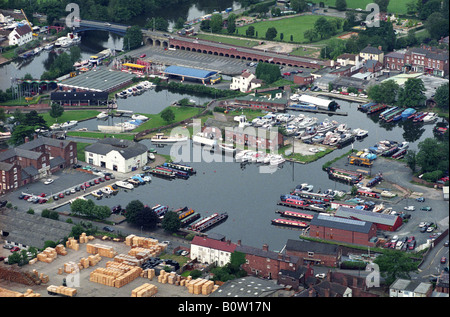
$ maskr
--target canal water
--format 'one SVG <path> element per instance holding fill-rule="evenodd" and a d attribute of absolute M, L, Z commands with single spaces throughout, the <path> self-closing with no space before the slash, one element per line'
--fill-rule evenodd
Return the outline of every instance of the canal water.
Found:
<path fill-rule="evenodd" d="M 127 192 L 122 191 L 116 196 L 96 202 L 111 207 L 119 204 L 125 206 L 129 201 L 137 199 L 148 205 L 167 205 L 174 209 L 186 206 L 194 209 L 204 217 L 216 212 L 226 212 L 229 216 L 227 220 L 209 231 L 222 234 L 234 242 L 241 240 L 243 244 L 258 247 L 266 243 L 271 250 L 281 250 L 288 239 L 296 239 L 302 231 L 273 226 L 270 221 L 280 216 L 275 213 L 280 195 L 288 193 L 299 184 L 304 183 L 314 185 L 314 191 L 332 189 L 349 191 L 350 186 L 330 180 L 327 175 L 321 168 L 324 163 L 348 151 L 350 146 L 336 150 L 315 162 L 305 165 L 286 162 L 273 173 L 263 173 L 258 164 L 240 164 L 221 157 L 211 160 L 208 155 L 202 156 L 204 162 L 199 162 L 194 155 L 198 149 L 188 145 L 181 154 L 190 153 L 191 160 L 183 162 L 197 169 L 197 174 L 186 180 L 177 179 L 170 181 L 154 177 L 151 183 Z M 386 125 L 377 122 L 376 116 L 370 117 L 356 110 L 357 104 L 339 101 L 341 111 L 348 112 L 349 116 L 335 116 L 331 118 L 341 123 L 347 123 L 350 128 L 363 128 L 369 130 L 369 136 L 361 141 L 356 141 L 353 145 L 355 149 L 366 149 L 381 140 L 409 141 L 411 149 L 417 150 L 418 143 L 424 139 L 433 136 L 432 129 L 434 125 L 426 125 L 420 124 L 413 126 L 406 122 Z M 157 147 L 149 140 L 143 140 L 142 143 L 149 147 L 155 147 L 160 154 L 171 154 L 171 146 Z M 321 114 L 316 116 L 320 121 L 330 117 Z"/>

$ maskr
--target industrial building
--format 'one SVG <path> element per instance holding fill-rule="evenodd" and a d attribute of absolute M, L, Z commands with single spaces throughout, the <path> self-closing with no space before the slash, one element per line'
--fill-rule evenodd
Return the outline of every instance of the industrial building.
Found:
<path fill-rule="evenodd" d="M 200 81 L 204 84 L 213 83 L 220 81 L 221 77 L 219 76 L 217 72 L 213 71 L 206 70 L 186 67 L 173 65 L 168 67 L 162 72 L 166 77 L 173 78 L 180 78 L 182 82 L 187 80 L 194 81 Z"/>
<path fill-rule="evenodd" d="M 346 207 L 344 206 L 339 206 L 336 211 L 335 216 L 345 218 L 371 222 L 376 224 L 377 228 L 381 230 L 391 231 L 395 231 L 402 225 L 403 221 L 401 217 L 396 215 L 378 213 L 360 209 Z"/>
<path fill-rule="evenodd" d="M 316 214 L 310 223 L 309 232 L 310 237 L 334 241 L 369 246 L 374 246 L 376 237 L 377 229 L 376 225 L 372 222 L 349 219 L 323 214 Z"/>

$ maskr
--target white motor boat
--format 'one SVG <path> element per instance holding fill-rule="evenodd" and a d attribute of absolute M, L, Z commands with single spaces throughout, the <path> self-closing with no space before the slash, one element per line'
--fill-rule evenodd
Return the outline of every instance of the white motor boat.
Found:
<path fill-rule="evenodd" d="M 108 113 L 104 112 L 101 112 L 101 113 L 97 115 L 97 119 L 104 119 L 108 117 L 109 116 Z"/>
<path fill-rule="evenodd" d="M 116 184 L 114 185 L 118 185 L 116 186 L 121 187 L 127 189 L 134 189 L 134 185 L 130 183 L 123 181 L 118 181 L 114 183 Z"/>
<path fill-rule="evenodd" d="M 423 122 L 426 123 L 431 123 L 435 122 L 438 118 L 438 115 L 435 113 L 429 112 L 431 113 L 429 113 L 423 118 Z"/>
<path fill-rule="evenodd" d="M 52 43 L 45 45 L 44 48 L 46 50 L 52 50 L 54 48 L 54 44 L 50 44 Z"/>
<path fill-rule="evenodd" d="M 61 124 L 55 123 L 49 127 L 51 130 L 60 130 L 61 128 Z"/>
<path fill-rule="evenodd" d="M 148 121 L 146 120 L 150 119 L 148 117 L 143 115 L 133 114 L 131 118 L 134 120 Z"/>
<path fill-rule="evenodd" d="M 245 156 L 246 156 L 249 151 L 250 153 L 250 150 L 243 150 L 239 152 L 235 155 L 236 162 L 237 161 L 243 161 L 244 157 Z"/>
<path fill-rule="evenodd" d="M 154 137 L 150 138 L 153 143 L 163 143 L 161 144 L 168 143 L 188 142 L 188 137 L 183 135 L 179 134 L 175 136 L 167 136 L 163 134 L 165 133 L 157 133 Z"/>
<path fill-rule="evenodd" d="M 42 47 L 36 47 L 33 51 L 34 54 L 36 55 L 40 53 L 43 49 Z"/>
<path fill-rule="evenodd" d="M 361 139 L 367 136 L 368 134 L 368 130 L 364 130 L 364 129 L 357 128 L 357 129 L 352 130 L 353 136 L 354 134 L 357 139 Z"/>
<path fill-rule="evenodd" d="M 72 121 L 63 122 L 65 123 L 61 124 L 61 128 L 64 129 L 69 129 L 77 125 L 78 123 L 78 121 L 74 120 L 70 120 Z"/>
<path fill-rule="evenodd" d="M 273 155 L 270 160 L 270 165 L 279 165 L 285 162 L 285 159 L 281 156 L 283 155 Z"/>

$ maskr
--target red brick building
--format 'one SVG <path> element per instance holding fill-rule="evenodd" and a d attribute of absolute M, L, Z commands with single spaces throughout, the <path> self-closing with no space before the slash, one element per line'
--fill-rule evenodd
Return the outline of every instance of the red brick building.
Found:
<path fill-rule="evenodd" d="M 280 271 L 283 270 L 288 270 L 294 272 L 298 270 L 299 266 L 299 258 L 297 257 L 268 250 L 268 245 L 263 245 L 262 249 L 249 246 L 243 246 L 239 240 L 235 251 L 245 253 L 246 263 L 241 266 L 249 275 L 254 275 L 260 277 L 272 279 L 277 279 Z"/>
<path fill-rule="evenodd" d="M 386 54 L 384 58 L 384 64 L 387 69 L 395 71 L 404 71 L 405 63 L 405 53 L 397 52 L 393 52 Z"/>
<path fill-rule="evenodd" d="M 264 151 L 267 149 L 274 151 L 280 148 L 283 144 L 283 135 L 279 132 L 269 131 L 265 129 L 257 129 L 253 127 L 239 128 L 230 128 L 225 130 L 225 141 L 228 143 L 233 143 L 239 146 Z"/>
<path fill-rule="evenodd" d="M 25 143 L 16 147 L 0 153 L 0 172 L 2 177 L 0 184 L 0 193 L 4 194 L 32 182 L 45 177 L 59 170 L 67 167 L 77 162 L 77 147 L 76 142 L 43 137 L 40 137 L 30 141 L 26 138 Z"/>
<path fill-rule="evenodd" d="M 314 76 L 313 76 L 310 74 L 296 74 L 294 77 L 294 83 L 300 85 L 304 85 L 306 86 L 312 84 L 314 80 Z"/>
<path fill-rule="evenodd" d="M 387 214 L 375 213 L 370 211 L 364 210 L 348 207 L 343 206 L 339 206 L 336 211 L 335 216 L 345 218 L 354 219 L 362 221 L 367 221 L 376 224 L 377 229 L 389 231 L 395 231 L 402 225 L 403 221 L 400 216 Z"/>
<path fill-rule="evenodd" d="M 376 237 L 377 228 L 375 224 L 370 222 L 336 217 L 320 214 L 316 214 L 310 223 L 309 236 L 315 238 L 354 244 L 369 246 L 375 246 L 375 243 L 370 241 L 372 238 Z"/>
<path fill-rule="evenodd" d="M 300 258 L 300 264 L 305 266 L 310 264 L 331 267 L 339 267 L 341 260 L 342 252 L 341 248 L 337 245 L 306 240 L 301 239 L 297 240 L 288 239 L 286 246 L 286 254 Z"/>

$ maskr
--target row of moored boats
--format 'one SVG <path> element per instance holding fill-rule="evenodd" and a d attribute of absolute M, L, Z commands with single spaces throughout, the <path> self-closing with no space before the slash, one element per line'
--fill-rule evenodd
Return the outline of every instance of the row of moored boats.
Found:
<path fill-rule="evenodd" d="M 128 97 L 139 95 L 150 89 L 154 88 L 156 85 L 148 81 L 143 81 L 118 93 L 115 95 L 119 98 L 123 98 L 124 99 Z"/>

